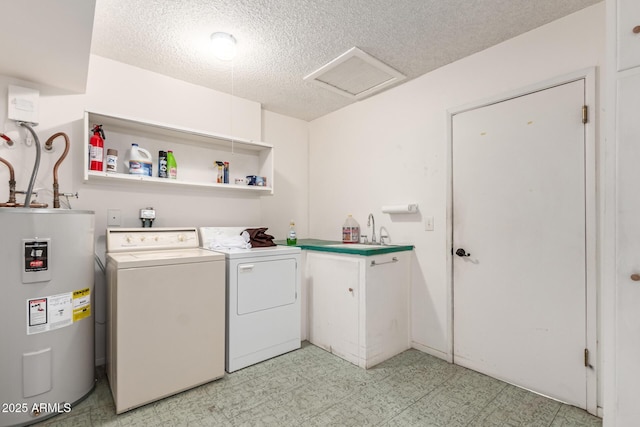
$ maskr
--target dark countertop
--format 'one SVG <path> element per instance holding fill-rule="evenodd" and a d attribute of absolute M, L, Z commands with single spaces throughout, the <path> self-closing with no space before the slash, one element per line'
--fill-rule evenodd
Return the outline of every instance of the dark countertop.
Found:
<path fill-rule="evenodd" d="M 304 250 L 311 250 L 315 251 L 366 256 L 381 255 L 395 252 L 410 251 L 414 249 L 414 245 L 370 245 L 342 243 L 341 241 L 337 241 L 314 239 L 298 239 L 296 246 Z M 286 241 L 276 241 L 276 243 L 286 245 Z"/>

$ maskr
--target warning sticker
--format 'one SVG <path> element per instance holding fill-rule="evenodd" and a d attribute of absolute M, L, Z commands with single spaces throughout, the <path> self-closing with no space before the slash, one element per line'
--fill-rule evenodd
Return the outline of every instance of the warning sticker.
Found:
<path fill-rule="evenodd" d="M 73 321 L 75 322 L 90 316 L 91 314 L 91 301 L 90 288 L 84 288 L 86 289 L 77 290 L 73 292 Z"/>
<path fill-rule="evenodd" d="M 31 328 L 31 326 L 38 326 L 46 324 L 48 319 L 47 314 L 47 298 L 39 298 L 37 299 L 28 300 L 28 311 L 29 315 L 28 320 L 28 324 Z"/>
<path fill-rule="evenodd" d="M 46 297 L 41 297 L 27 300 L 27 335 L 35 334 L 50 331 L 71 325 L 73 323 L 72 296 L 72 292 Z"/>
<path fill-rule="evenodd" d="M 68 326 L 73 323 L 72 316 L 72 292 L 48 297 L 49 317 L 49 330 L 52 330 Z"/>
<path fill-rule="evenodd" d="M 25 242 L 24 247 L 24 262 L 25 272 L 29 272 L 44 271 L 48 270 L 48 249 L 49 242 L 45 240 L 46 241 L 33 241 Z"/>

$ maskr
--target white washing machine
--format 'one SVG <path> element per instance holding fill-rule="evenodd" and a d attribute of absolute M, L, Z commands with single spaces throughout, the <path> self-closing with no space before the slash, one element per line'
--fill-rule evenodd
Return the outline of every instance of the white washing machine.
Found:
<path fill-rule="evenodd" d="M 227 372 L 232 372 L 265 360 L 299 348 L 301 344 L 300 261 L 301 249 L 297 247 L 273 246 L 274 247 L 243 249 L 239 248 L 214 248 L 219 252 L 224 254 L 226 259 L 227 315 L 226 351 L 225 366 Z M 236 227 L 201 227 L 200 232 L 203 248 L 211 248 L 211 242 L 222 235 L 237 235 L 246 228 Z"/>
<path fill-rule="evenodd" d="M 118 414 L 145 404 L 219 378 L 224 375 L 225 333 L 225 255 L 201 249 L 196 228 L 131 228 L 131 229 L 107 229 L 107 357 L 107 374 Z"/>

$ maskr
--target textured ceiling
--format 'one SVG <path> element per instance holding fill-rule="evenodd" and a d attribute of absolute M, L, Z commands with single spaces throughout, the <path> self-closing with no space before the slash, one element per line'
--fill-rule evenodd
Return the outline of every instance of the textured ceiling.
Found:
<path fill-rule="evenodd" d="M 406 75 L 408 80 L 596 3 L 601 0 L 280 0 L 97 0 L 91 52 L 95 54 L 258 102 L 267 110 L 306 120 L 312 120 L 356 101 L 303 81 L 304 77 L 351 48 L 358 47 Z M 227 31 L 238 39 L 238 54 L 233 63 L 217 60 L 210 51 L 209 36 L 215 31 Z"/>

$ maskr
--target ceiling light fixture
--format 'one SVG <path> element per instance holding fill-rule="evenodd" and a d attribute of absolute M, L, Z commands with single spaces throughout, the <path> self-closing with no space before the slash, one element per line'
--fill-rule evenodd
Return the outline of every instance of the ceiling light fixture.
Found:
<path fill-rule="evenodd" d="M 211 35 L 211 41 L 213 48 L 214 55 L 221 60 L 227 61 L 231 60 L 235 57 L 236 53 L 236 46 L 237 42 L 235 38 L 230 34 L 225 32 L 216 32 Z"/>

